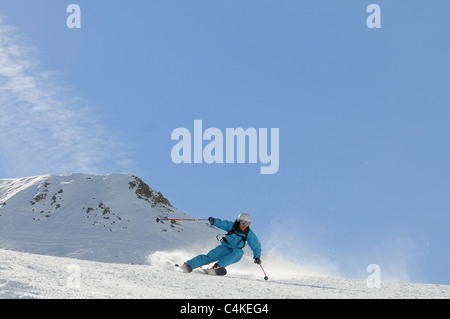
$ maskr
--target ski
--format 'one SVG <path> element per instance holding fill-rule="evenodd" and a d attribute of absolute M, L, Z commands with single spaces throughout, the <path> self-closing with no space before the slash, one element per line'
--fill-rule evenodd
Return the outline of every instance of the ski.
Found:
<path fill-rule="evenodd" d="M 174 265 L 174 266 L 176 270 L 184 273 L 188 273 L 192 272 L 192 267 L 188 264 L 184 263 L 186 264 L 181 265 L 181 266 L 177 264 Z"/>
<path fill-rule="evenodd" d="M 220 268 L 201 268 L 205 274 L 216 276 L 223 276 L 227 274 L 227 272 L 226 268 L 222 267 L 218 267 Z"/>
<path fill-rule="evenodd" d="M 227 274 L 227 272 L 226 268 L 222 267 L 216 268 L 204 268 L 200 267 L 201 270 L 206 274 L 216 276 L 223 276 Z M 188 264 L 182 264 L 184 265 L 175 264 L 174 267 L 176 271 L 184 273 L 189 273 L 193 271 L 192 267 Z"/>

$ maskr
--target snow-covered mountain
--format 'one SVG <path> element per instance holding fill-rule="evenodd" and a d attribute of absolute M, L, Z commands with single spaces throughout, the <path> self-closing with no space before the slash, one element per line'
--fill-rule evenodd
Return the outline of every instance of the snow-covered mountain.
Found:
<path fill-rule="evenodd" d="M 253 263 L 249 247 L 241 262 L 228 267 L 228 274 L 224 277 L 210 277 L 197 270 L 190 274 L 177 273 L 173 269 L 173 264 L 182 262 L 200 253 L 204 253 L 217 245 L 216 236 L 222 231 L 203 222 L 156 222 L 156 218 L 194 218 L 177 209 L 159 192 L 152 189 L 137 176 L 120 174 L 100 175 L 70 174 L 66 175 L 48 175 L 14 179 L 0 179 L 0 298 L 251 298 L 255 299 L 266 298 L 450 298 L 450 286 L 381 282 L 381 288 L 369 288 L 365 280 L 346 279 L 328 275 L 299 265 L 295 265 L 263 253 L 262 258 L 269 280 L 264 280 L 261 268 Z"/>
<path fill-rule="evenodd" d="M 0 248 L 61 257 L 69 257 L 106 262 L 129 263 L 145 263 L 150 252 L 191 246 L 190 241 L 196 242 L 201 238 L 209 238 L 217 235 L 217 230 L 204 223 L 186 223 L 161 221 L 157 223 L 155 218 L 193 218 L 171 206 L 169 201 L 159 192 L 152 189 L 137 176 L 118 174 L 102 175 L 71 174 L 67 175 L 48 175 L 15 179 L 0 179 Z"/>

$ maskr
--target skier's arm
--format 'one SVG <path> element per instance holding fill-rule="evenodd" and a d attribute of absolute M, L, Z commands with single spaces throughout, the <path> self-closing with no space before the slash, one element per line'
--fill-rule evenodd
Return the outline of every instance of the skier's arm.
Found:
<path fill-rule="evenodd" d="M 218 218 L 212 218 L 212 220 L 211 221 L 211 217 L 209 218 L 211 225 L 212 225 L 227 232 L 231 230 L 234 224 L 234 223 L 231 222 L 226 220 L 222 220 Z"/>
<path fill-rule="evenodd" d="M 259 259 L 261 256 L 261 245 L 257 237 L 251 229 L 250 231 L 247 238 L 247 242 L 253 252 L 253 258 L 255 259 Z"/>

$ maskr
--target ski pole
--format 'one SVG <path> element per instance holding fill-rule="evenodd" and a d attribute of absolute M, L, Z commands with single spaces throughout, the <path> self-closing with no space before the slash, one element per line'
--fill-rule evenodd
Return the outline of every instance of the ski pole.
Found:
<path fill-rule="evenodd" d="M 157 217 L 156 222 L 165 221 L 208 221 L 208 219 L 174 219 L 162 218 L 158 218 Z"/>
<path fill-rule="evenodd" d="M 268 280 L 268 277 L 265 272 L 261 264 L 258 265 L 261 267 L 261 268 L 265 276 L 264 275 L 264 280 Z"/>

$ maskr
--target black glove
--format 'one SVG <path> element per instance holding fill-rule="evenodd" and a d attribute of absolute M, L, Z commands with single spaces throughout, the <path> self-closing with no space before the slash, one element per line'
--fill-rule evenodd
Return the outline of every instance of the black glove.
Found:
<path fill-rule="evenodd" d="M 216 220 L 212 217 L 209 217 L 208 220 L 211 225 L 213 225 L 215 221 Z"/>
<path fill-rule="evenodd" d="M 259 265 L 263 262 L 259 259 L 261 258 L 255 258 L 254 261 L 254 263 Z"/>

